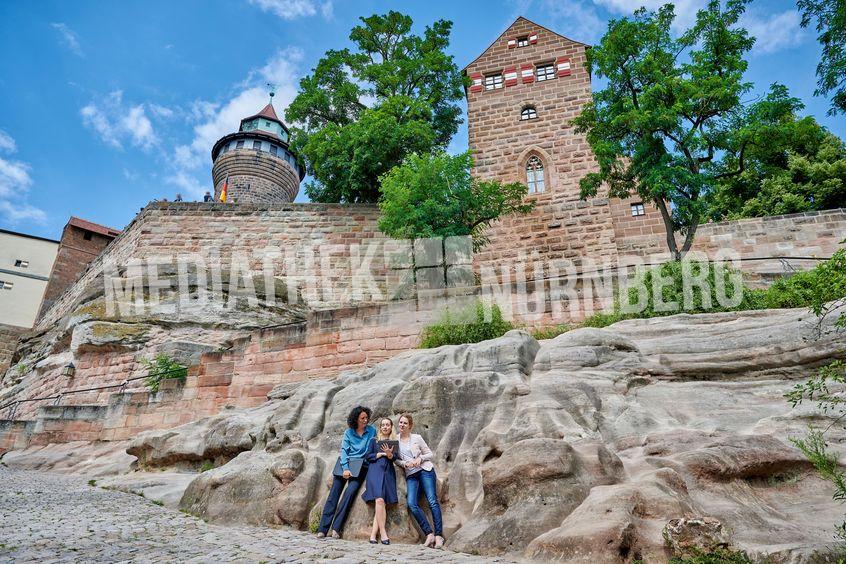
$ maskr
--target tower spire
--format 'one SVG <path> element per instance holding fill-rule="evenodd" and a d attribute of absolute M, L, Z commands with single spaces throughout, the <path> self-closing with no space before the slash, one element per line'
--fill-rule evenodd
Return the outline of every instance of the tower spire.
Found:
<path fill-rule="evenodd" d="M 273 99 L 275 95 L 275 91 L 276 87 L 273 83 L 267 82 L 266 85 L 269 89 L 269 98 L 270 96 L 269 104 L 272 105 Z"/>

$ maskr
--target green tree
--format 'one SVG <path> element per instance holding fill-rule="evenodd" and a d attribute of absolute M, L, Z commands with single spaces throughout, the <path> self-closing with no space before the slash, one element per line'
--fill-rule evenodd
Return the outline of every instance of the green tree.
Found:
<path fill-rule="evenodd" d="M 735 219 L 835 208 L 846 206 L 846 147 L 841 139 L 828 132 L 811 117 L 797 119 L 792 115 L 783 114 L 784 108 L 776 110 L 782 118 L 773 120 L 765 116 L 752 115 L 759 125 L 758 137 L 768 142 L 748 145 L 745 155 L 744 169 L 741 174 L 720 179 L 708 197 L 708 215 L 712 220 Z M 766 100 L 755 105 L 766 105 Z"/>
<path fill-rule="evenodd" d="M 816 95 L 827 95 L 831 92 L 832 104 L 828 114 L 834 115 L 839 112 L 846 112 L 846 0 L 798 0 L 797 4 L 802 16 L 802 26 L 806 27 L 816 20 L 815 28 L 819 34 L 818 39 L 822 47 L 821 58 L 816 70 L 818 79 Z"/>
<path fill-rule="evenodd" d="M 603 184 L 607 184 L 610 196 L 625 198 L 635 193 L 658 206 L 665 225 L 667 245 L 674 259 L 678 260 L 690 249 L 698 226 L 706 214 L 704 196 L 718 180 L 742 173 L 747 148 L 758 141 L 757 130 L 760 124 L 747 120 L 751 112 L 742 106 L 740 97 L 751 89 L 751 84 L 742 80 L 748 63 L 743 59 L 755 41 L 745 29 L 736 26 L 749 0 L 728 0 L 723 8 L 719 0 L 711 0 L 706 8 L 698 12 L 695 24 L 678 38 L 671 33 L 671 25 L 675 17 L 672 4 L 664 6 L 654 13 L 641 8 L 630 18 L 612 20 L 599 45 L 588 51 L 588 62 L 592 73 L 607 79 L 607 86 L 593 94 L 593 99 L 574 121 L 577 131 L 585 133 L 598 161 L 599 171 L 587 174 L 580 182 L 582 198 L 595 196 Z M 776 93 L 770 97 L 769 109 L 787 111 L 791 106 Z M 685 238 L 680 246 L 676 239 L 677 231 Z"/>
<path fill-rule="evenodd" d="M 379 198 L 379 177 L 403 160 L 410 153 L 445 148 L 461 122 L 460 109 L 456 102 L 463 97 L 464 78 L 450 55 L 446 54 L 452 23 L 441 20 L 426 28 L 422 36 L 413 34 L 411 17 L 392 11 L 387 14 L 361 18 L 362 24 L 353 28 L 349 36 L 355 48 L 328 51 L 310 74 L 300 81 L 300 91 L 286 111 L 287 121 L 294 123 L 292 145 L 305 159 L 308 172 L 315 180 L 306 185 L 306 193 L 314 202 L 376 202 Z"/>
<path fill-rule="evenodd" d="M 470 151 L 454 156 L 441 151 L 434 154 L 410 154 L 400 166 L 395 167 L 381 177 L 382 199 L 378 202 L 382 213 L 379 222 L 380 230 L 392 237 L 410 239 L 470 235 L 477 250 L 486 243 L 485 230 L 496 218 L 515 213 L 527 213 L 533 209 L 533 202 L 524 202 L 528 187 L 519 183 L 502 184 L 498 181 L 480 180 L 471 176 L 472 158 Z"/>

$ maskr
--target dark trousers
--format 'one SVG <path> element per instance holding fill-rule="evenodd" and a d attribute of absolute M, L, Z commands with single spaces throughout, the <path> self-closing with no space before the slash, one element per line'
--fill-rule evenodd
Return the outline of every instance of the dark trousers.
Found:
<path fill-rule="evenodd" d="M 418 503 L 421 485 L 431 511 L 434 524 L 434 533 L 438 536 L 443 536 L 441 509 L 437 497 L 437 478 L 434 470 L 430 471 L 422 470 L 406 477 L 407 493 L 407 506 L 426 535 L 432 534 L 432 530 L 424 513 Z"/>
<path fill-rule="evenodd" d="M 367 470 L 366 464 L 362 469 L 358 477 L 351 477 L 347 479 L 342 477 L 334 476 L 329 495 L 325 503 L 320 523 L 317 532 L 328 533 L 331 528 L 341 534 L 348 513 L 361 486 L 365 481 Z"/>

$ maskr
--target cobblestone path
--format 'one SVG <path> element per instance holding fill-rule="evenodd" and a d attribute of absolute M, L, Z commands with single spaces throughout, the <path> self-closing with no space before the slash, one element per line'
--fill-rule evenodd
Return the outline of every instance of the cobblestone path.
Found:
<path fill-rule="evenodd" d="M 497 560 L 409 545 L 374 546 L 364 542 L 325 539 L 321 540 L 303 532 L 280 528 L 212 525 L 192 516 L 157 505 L 140 496 L 89 486 L 84 479 L 66 475 L 14 470 L 0 466 L 0 562 L 120 562 L 133 561 L 154 562 L 286 562 L 325 560 L 340 562 L 436 561 L 441 562 L 489 562 Z"/>

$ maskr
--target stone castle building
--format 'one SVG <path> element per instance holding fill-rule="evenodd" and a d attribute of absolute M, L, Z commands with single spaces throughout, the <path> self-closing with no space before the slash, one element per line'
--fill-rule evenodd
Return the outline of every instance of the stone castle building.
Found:
<path fill-rule="evenodd" d="M 278 117 L 271 101 L 258 113 L 241 120 L 239 131 L 225 136 L 216 142 L 212 150 L 213 167 L 212 172 L 214 187 L 215 201 L 219 201 L 223 183 L 227 182 L 227 201 L 234 203 L 291 203 L 298 194 L 300 183 L 306 172 L 297 162 L 296 156 L 289 149 L 290 132 Z"/>
<path fill-rule="evenodd" d="M 472 82 L 467 92 L 469 145 L 476 159 L 475 175 L 507 182 L 521 182 L 529 187 L 529 198 L 535 201 L 535 210 L 530 214 L 503 218 L 489 233 L 491 242 L 482 252 L 481 261 L 496 261 L 515 258 L 521 253 L 575 259 L 588 255 L 597 260 L 615 258 L 618 253 L 648 247 L 661 251 L 660 237 L 664 229 L 659 210 L 635 197 L 629 200 L 609 199 L 600 194 L 594 199 L 582 201 L 579 196 L 579 181 L 586 173 L 596 170 L 596 163 L 585 137 L 576 133 L 570 122 L 591 99 L 591 79 L 586 62 L 587 45 L 567 38 L 524 18 L 520 17 L 464 70 Z"/>

